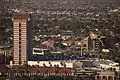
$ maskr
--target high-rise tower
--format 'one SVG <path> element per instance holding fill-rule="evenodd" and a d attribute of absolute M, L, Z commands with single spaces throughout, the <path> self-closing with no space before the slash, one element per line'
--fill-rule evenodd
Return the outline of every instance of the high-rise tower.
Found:
<path fill-rule="evenodd" d="M 22 65 L 26 63 L 27 61 L 27 27 L 28 15 L 26 14 L 19 13 L 15 13 L 13 16 L 13 39 L 14 47 L 13 60 L 13 64 L 16 65 Z"/>

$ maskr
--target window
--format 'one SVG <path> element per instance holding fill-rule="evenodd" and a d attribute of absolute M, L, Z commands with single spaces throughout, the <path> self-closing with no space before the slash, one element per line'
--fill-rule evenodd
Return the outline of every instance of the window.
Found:
<path fill-rule="evenodd" d="M 19 64 L 21 64 L 21 23 L 19 23 Z"/>
<path fill-rule="evenodd" d="M 35 53 L 42 53 L 42 51 L 40 50 L 34 50 Z"/>

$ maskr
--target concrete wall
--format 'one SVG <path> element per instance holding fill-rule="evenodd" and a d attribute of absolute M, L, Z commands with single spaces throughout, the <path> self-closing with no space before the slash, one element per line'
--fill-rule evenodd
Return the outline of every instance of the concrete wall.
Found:
<path fill-rule="evenodd" d="M 62 66 L 60 61 L 38 61 L 40 62 L 36 61 L 28 61 L 28 65 L 32 65 L 30 66 L 35 65 L 43 66 L 43 64 L 44 64 L 49 67 L 50 67 L 50 63 L 49 65 L 50 62 L 52 66 L 57 65 L 59 65 L 59 67 L 65 67 L 63 66 Z M 73 68 L 73 63 L 71 62 L 65 62 L 67 68 Z"/>

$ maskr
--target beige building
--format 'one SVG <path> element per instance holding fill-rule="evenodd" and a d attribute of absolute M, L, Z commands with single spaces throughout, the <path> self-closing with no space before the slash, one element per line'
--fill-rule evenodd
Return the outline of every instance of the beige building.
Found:
<path fill-rule="evenodd" d="M 98 72 L 98 74 L 95 79 L 96 80 L 115 80 L 115 72 L 107 71 L 105 72 Z"/>
<path fill-rule="evenodd" d="M 13 34 L 14 48 L 13 63 L 15 65 L 21 65 L 26 63 L 27 59 L 27 22 L 28 16 L 26 14 L 16 13 L 15 13 L 13 17 Z"/>

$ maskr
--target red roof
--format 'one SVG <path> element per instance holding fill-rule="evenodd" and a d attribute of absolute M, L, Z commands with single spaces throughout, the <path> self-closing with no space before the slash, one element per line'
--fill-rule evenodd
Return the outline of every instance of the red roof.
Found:
<path fill-rule="evenodd" d="M 23 72 L 29 71 L 29 73 L 40 73 L 49 74 L 50 73 L 55 74 L 59 73 L 57 74 L 64 74 L 64 73 L 68 74 L 72 74 L 73 69 L 71 68 L 65 68 L 55 67 L 57 68 L 53 67 L 47 67 L 37 66 L 33 66 L 33 67 L 25 69 L 21 68 L 22 69 L 18 68 L 20 69 L 13 69 L 11 70 L 9 69 L 6 71 L 12 73 L 19 72 L 19 70 Z M 0 68 L 3 70 L 6 70 L 2 68 Z"/>
<path fill-rule="evenodd" d="M 46 70 L 48 74 L 49 73 L 60 73 L 60 74 L 64 73 L 68 73 L 68 74 L 72 73 L 73 69 L 71 68 L 62 68 L 58 67 L 60 68 L 50 67 L 47 68 L 43 67 L 38 67 L 38 69 L 41 73 L 45 73 Z"/>

